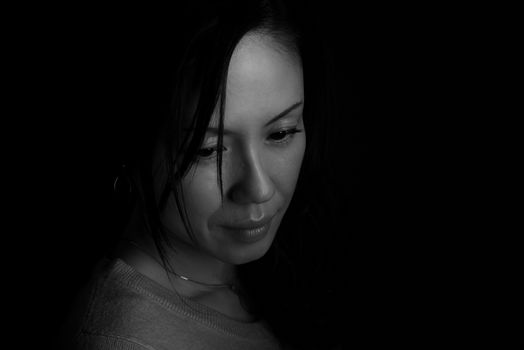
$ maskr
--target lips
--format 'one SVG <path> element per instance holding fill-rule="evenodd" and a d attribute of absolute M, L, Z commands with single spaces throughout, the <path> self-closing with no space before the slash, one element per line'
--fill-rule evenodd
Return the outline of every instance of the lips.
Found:
<path fill-rule="evenodd" d="M 272 217 L 265 217 L 261 220 L 255 220 L 257 221 L 250 220 L 238 222 L 234 225 L 222 226 L 225 230 L 229 237 L 231 237 L 240 242 L 252 244 L 259 241 L 263 240 L 268 234 L 270 230 L 271 225 Z"/>
<path fill-rule="evenodd" d="M 257 220 L 250 220 L 238 221 L 233 224 L 228 224 L 222 225 L 226 228 L 233 230 L 254 230 L 263 227 L 269 223 L 272 219 L 274 215 L 270 216 L 265 216 L 261 219 Z"/>

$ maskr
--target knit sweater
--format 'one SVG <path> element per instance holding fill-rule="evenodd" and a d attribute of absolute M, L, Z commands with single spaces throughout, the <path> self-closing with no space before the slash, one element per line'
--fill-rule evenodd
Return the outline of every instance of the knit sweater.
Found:
<path fill-rule="evenodd" d="M 91 281 L 80 295 L 69 320 L 65 325 L 63 338 L 68 349 L 126 350 L 201 349 L 279 349 L 278 343 L 262 322 L 245 322 L 234 320 L 213 309 L 176 294 L 138 272 L 120 259 L 109 260 L 105 258 L 96 268 Z"/>

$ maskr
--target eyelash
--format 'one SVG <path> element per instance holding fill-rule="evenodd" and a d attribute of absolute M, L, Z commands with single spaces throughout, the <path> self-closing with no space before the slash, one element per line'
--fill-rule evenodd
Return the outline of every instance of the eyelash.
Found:
<path fill-rule="evenodd" d="M 278 143 L 279 144 L 283 144 L 287 143 L 293 138 L 296 133 L 299 133 L 303 131 L 295 127 L 290 129 L 284 130 L 279 131 L 271 134 L 270 137 L 277 134 L 285 136 L 281 139 L 277 140 L 273 140 L 273 141 Z"/>
<path fill-rule="evenodd" d="M 294 135 L 303 131 L 295 127 L 290 129 L 284 130 L 279 131 L 271 134 L 270 138 L 275 135 L 284 136 L 280 139 L 272 139 L 271 141 L 279 145 L 284 145 L 288 143 L 293 139 Z M 216 155 L 217 147 L 206 147 L 200 149 L 197 153 L 198 157 L 205 159 L 213 159 Z M 211 153 L 207 154 L 208 151 L 211 151 Z M 224 147 L 223 150 L 227 150 Z"/>

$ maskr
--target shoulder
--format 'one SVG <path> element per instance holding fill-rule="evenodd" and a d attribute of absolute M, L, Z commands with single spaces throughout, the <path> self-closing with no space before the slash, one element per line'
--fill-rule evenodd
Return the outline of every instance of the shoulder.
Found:
<path fill-rule="evenodd" d="M 93 280 L 84 291 L 76 309 L 65 338 L 72 344 L 68 349 L 181 349 L 191 347 L 201 349 L 277 349 L 276 341 L 270 333 L 259 323 L 247 323 L 234 320 L 191 300 L 185 300 L 134 270 L 122 261 L 115 261 L 93 275 Z"/>
<path fill-rule="evenodd" d="M 68 349 L 87 350 L 133 350 L 155 350 L 155 348 L 149 345 L 143 343 L 137 339 L 128 338 L 115 335 L 99 334 L 90 334 L 82 332 L 76 337 L 74 344 Z"/>
<path fill-rule="evenodd" d="M 180 338 L 180 333 L 184 333 L 187 323 L 182 315 L 153 290 L 142 280 L 131 271 L 128 266 L 119 261 L 105 261 L 96 269 L 90 282 L 78 295 L 75 304 L 71 306 L 69 318 L 64 324 L 61 338 L 70 344 L 74 343 L 74 349 L 156 349 L 155 344 L 168 337 L 172 340 Z"/>

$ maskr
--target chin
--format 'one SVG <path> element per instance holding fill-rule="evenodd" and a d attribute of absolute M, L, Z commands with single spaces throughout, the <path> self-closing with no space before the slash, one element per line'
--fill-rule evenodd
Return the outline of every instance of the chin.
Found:
<path fill-rule="evenodd" d="M 255 252 L 250 253 L 248 254 L 244 254 L 238 255 L 234 257 L 234 261 L 231 262 L 236 265 L 240 265 L 255 261 L 261 258 L 269 251 L 269 247 L 265 248 L 267 249 L 260 249 Z"/>
<path fill-rule="evenodd" d="M 248 263 L 257 260 L 261 258 L 268 252 L 270 247 L 273 242 L 274 235 L 269 236 L 271 237 L 266 237 L 266 239 L 260 241 L 252 244 L 241 245 L 237 246 L 233 246 L 229 251 L 225 252 L 224 256 L 223 261 L 236 265 L 240 265 Z"/>

